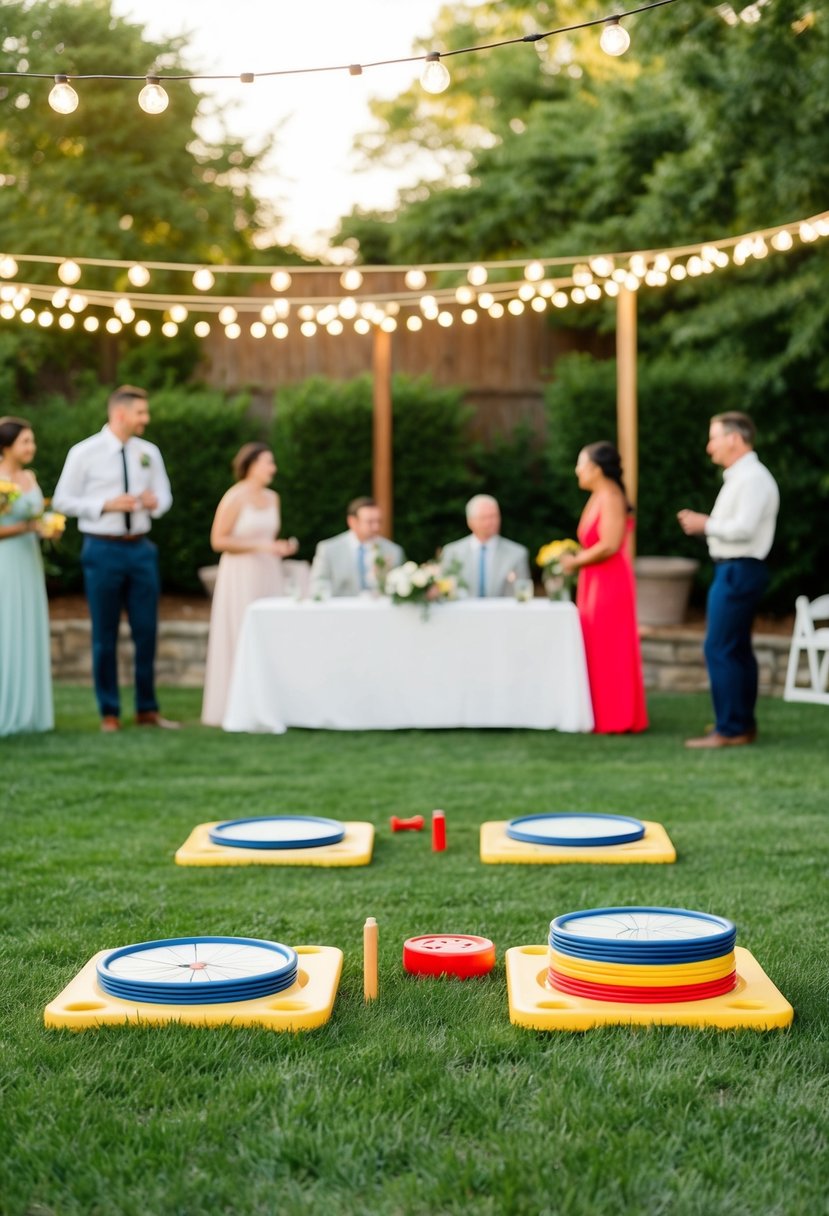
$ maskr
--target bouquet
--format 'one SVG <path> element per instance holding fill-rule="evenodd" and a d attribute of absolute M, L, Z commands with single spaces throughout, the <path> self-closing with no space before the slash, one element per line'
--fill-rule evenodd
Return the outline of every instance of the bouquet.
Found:
<path fill-rule="evenodd" d="M 56 541 L 60 539 L 65 531 L 66 521 L 66 516 L 58 512 L 47 510 L 42 513 L 38 521 L 38 533 L 44 541 Z"/>
<path fill-rule="evenodd" d="M 432 561 L 419 565 L 411 560 L 401 566 L 391 569 L 385 578 L 385 590 L 394 603 L 423 605 L 425 615 L 431 603 L 456 599 L 459 582 L 453 567 L 444 572 L 438 562 Z"/>
<path fill-rule="evenodd" d="M 9 480 L 0 479 L 0 515 L 6 513 L 13 504 L 21 495 L 21 490 L 15 483 Z"/>
<path fill-rule="evenodd" d="M 541 568 L 544 587 L 550 599 L 557 600 L 570 600 L 576 579 L 575 575 L 565 575 L 561 566 L 560 559 L 565 554 L 577 554 L 581 547 L 576 540 L 569 539 L 553 540 L 540 548 L 536 558 L 536 564 Z"/>

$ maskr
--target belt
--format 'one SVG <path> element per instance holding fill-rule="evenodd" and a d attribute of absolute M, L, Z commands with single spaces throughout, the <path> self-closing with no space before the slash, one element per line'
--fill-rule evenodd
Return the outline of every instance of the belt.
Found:
<path fill-rule="evenodd" d="M 131 533 L 119 535 L 104 535 L 89 533 L 84 534 L 91 539 L 103 541 L 126 542 L 135 542 L 147 539 L 148 533 Z"/>
<path fill-rule="evenodd" d="M 739 557 L 721 558 L 716 557 L 711 559 L 714 564 L 721 564 L 737 562 L 755 562 L 759 564 L 764 564 L 764 559 L 761 559 L 749 556 L 737 556 Z"/>

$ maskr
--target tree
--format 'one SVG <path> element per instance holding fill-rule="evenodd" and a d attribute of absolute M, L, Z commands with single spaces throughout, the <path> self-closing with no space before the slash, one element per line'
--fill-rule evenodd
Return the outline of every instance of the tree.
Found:
<path fill-rule="evenodd" d="M 0 228 L 4 252 L 134 260 L 254 263 L 263 259 L 253 246 L 253 235 L 273 222 L 251 190 L 250 179 L 269 147 L 250 152 L 228 135 L 209 144 L 195 130 L 206 103 L 186 82 L 168 86 L 170 105 L 162 115 L 146 115 L 137 104 L 138 83 L 114 80 L 75 82 L 80 101 L 74 114 L 56 114 L 46 102 L 52 81 L 9 77 L 0 80 Z M 41 0 L 36 4 L 7 0 L 0 7 L 0 71 L 15 72 L 144 74 L 152 70 L 186 72 L 181 39 L 161 43 L 145 40 L 139 27 L 113 15 L 109 0 Z M 97 368 L 106 380 L 115 376 L 118 361 L 141 341 L 121 336 L 118 342 L 50 329 L 47 335 L 14 322 L 0 346 L 0 385 L 7 392 L 28 396 L 43 387 L 67 387 L 83 368 Z M 161 380 L 183 376 L 192 368 L 197 347 L 184 337 L 133 356 L 132 365 Z M 86 267 L 77 291 L 106 288 L 130 294 L 127 274 Z M 54 266 L 21 264 L 18 280 L 59 285 Z M 150 289 L 163 292 L 175 287 L 171 275 L 155 274 Z"/>
<path fill-rule="evenodd" d="M 343 233 L 371 240 L 395 262 L 528 257 L 683 245 L 781 224 L 824 210 L 829 198 L 829 165 L 823 148 L 829 103 L 829 1 L 817 0 L 805 11 L 792 0 L 750 6 L 738 16 L 728 7 L 687 0 L 625 21 L 634 42 L 621 63 L 600 55 L 595 29 L 568 36 L 568 61 L 549 77 L 525 45 L 450 59 L 453 82 L 446 94 L 425 99 L 414 92 L 376 109 L 391 156 L 424 137 L 449 169 L 440 183 L 411 190 L 393 224 L 384 216 L 355 216 L 343 221 Z M 829 559 L 829 542 L 814 523 L 829 507 L 829 246 L 797 242 L 795 249 L 695 280 L 639 293 L 640 378 L 682 403 L 682 444 L 665 445 L 664 482 L 684 486 L 689 418 L 700 432 L 700 462 L 707 417 L 720 406 L 719 385 L 743 384 L 739 404 L 757 416 L 762 453 L 779 476 L 784 497 L 777 549 L 786 574 L 778 580 L 779 603 L 788 604 L 796 591 L 817 590 Z M 607 8 L 497 1 L 476 6 L 471 17 L 458 7 L 443 9 L 433 40 L 442 51 L 536 30 L 549 16 L 552 26 L 603 16 Z M 613 328 L 614 304 L 610 301 L 549 315 L 552 326 Z M 552 454 L 565 468 L 575 453 Z M 550 440 L 554 447 L 569 430 L 561 426 Z M 642 412 L 643 446 L 652 441 Z M 704 374 L 687 378 L 693 364 Z"/>

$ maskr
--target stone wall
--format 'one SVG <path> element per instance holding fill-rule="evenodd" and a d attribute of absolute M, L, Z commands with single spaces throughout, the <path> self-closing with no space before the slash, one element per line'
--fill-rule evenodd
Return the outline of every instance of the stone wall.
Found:
<path fill-rule="evenodd" d="M 646 687 L 654 690 L 686 692 L 707 690 L 708 682 L 702 652 L 702 634 L 697 630 L 676 628 L 642 629 L 641 645 Z M 159 684 L 195 688 L 203 685 L 208 627 L 208 621 L 165 620 L 160 623 L 156 670 Z M 91 645 L 89 620 L 55 620 L 51 621 L 52 665 L 55 679 L 84 684 L 91 684 Z M 757 634 L 753 640 L 760 670 L 760 690 L 762 694 L 780 696 L 784 687 L 790 640 L 787 636 Z M 122 622 L 119 649 L 119 677 L 122 684 L 132 683 L 132 647 L 127 626 Z"/>
<path fill-rule="evenodd" d="M 208 630 L 208 621 L 167 620 L 160 622 L 157 649 L 156 674 L 159 685 L 199 688 L 203 686 Z M 91 626 L 88 619 L 51 621 L 52 672 L 55 679 L 74 683 L 91 684 Z M 128 686 L 133 680 L 133 649 L 127 624 L 122 621 L 119 639 L 119 682 Z"/>

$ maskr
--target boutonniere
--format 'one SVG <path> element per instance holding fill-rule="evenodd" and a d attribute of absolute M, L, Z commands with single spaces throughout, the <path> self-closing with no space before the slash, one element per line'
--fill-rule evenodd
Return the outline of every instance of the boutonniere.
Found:
<path fill-rule="evenodd" d="M 142 453 L 140 460 L 141 467 L 146 469 L 151 467 L 151 460 L 150 456 L 146 453 Z"/>

